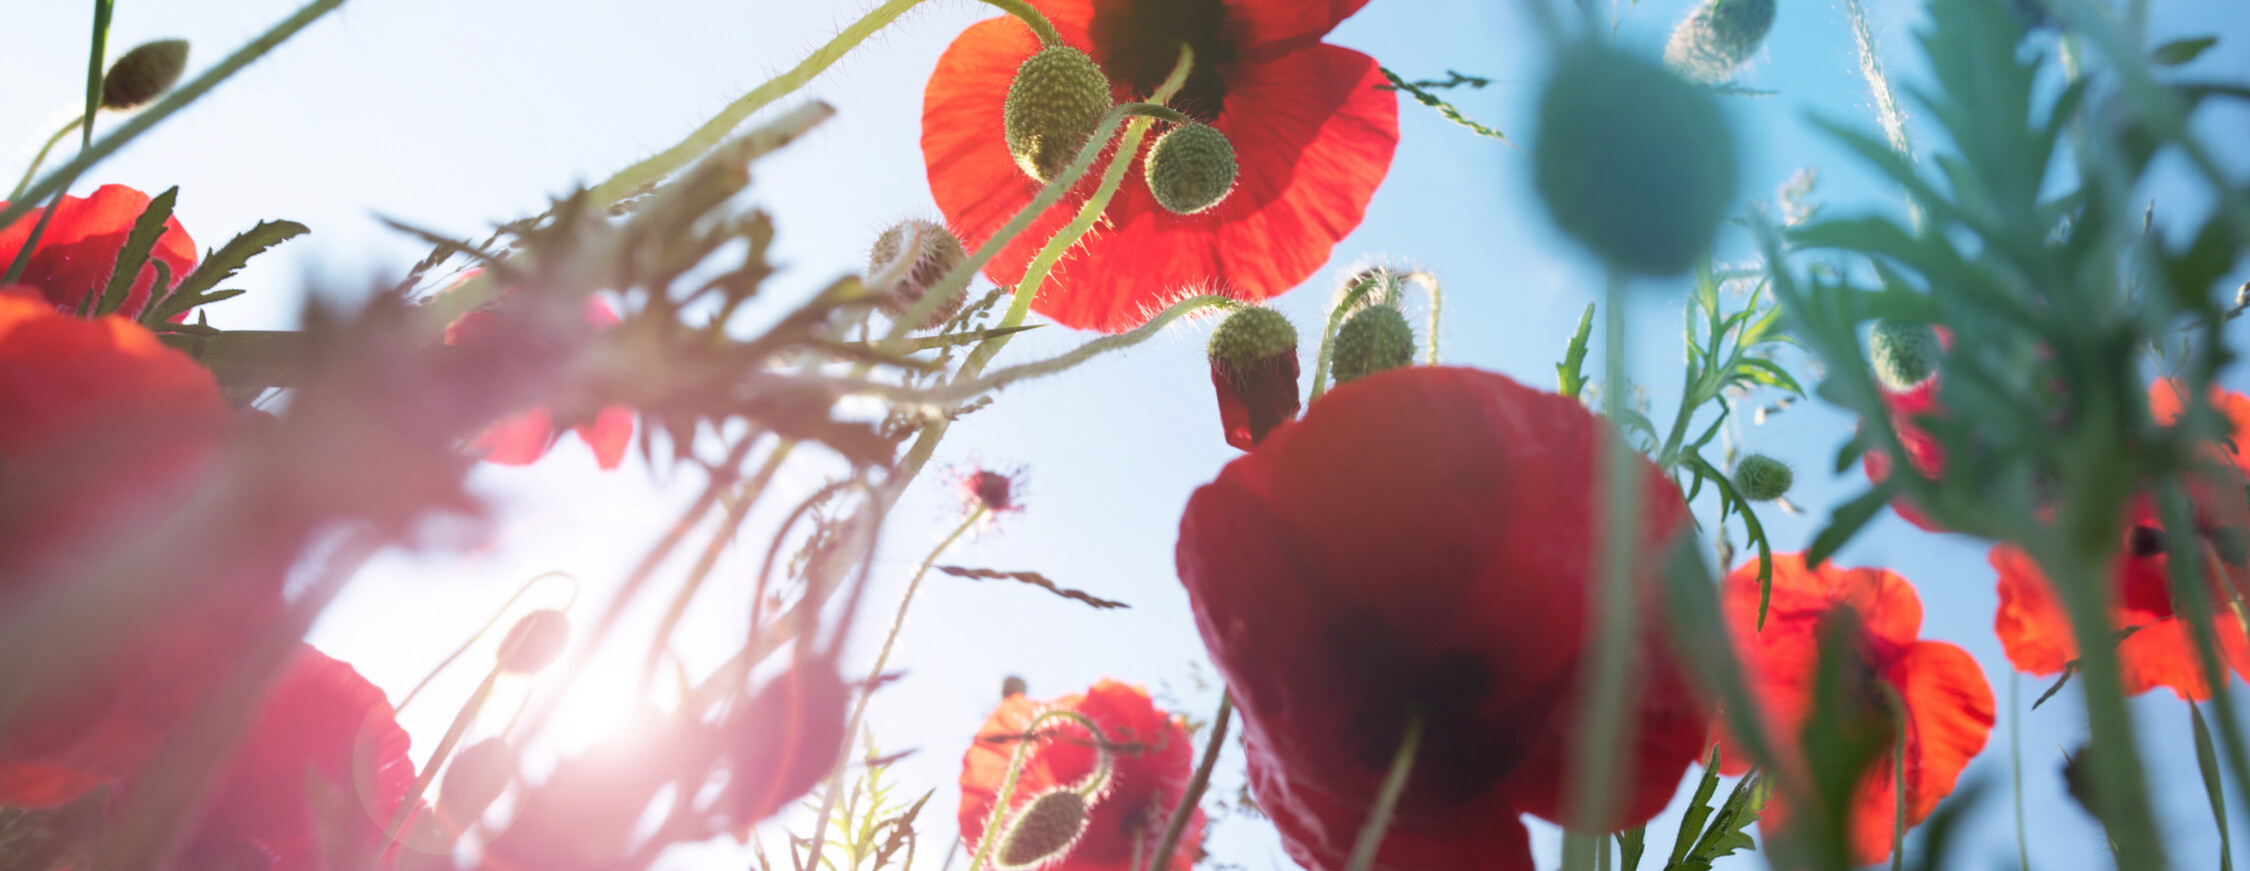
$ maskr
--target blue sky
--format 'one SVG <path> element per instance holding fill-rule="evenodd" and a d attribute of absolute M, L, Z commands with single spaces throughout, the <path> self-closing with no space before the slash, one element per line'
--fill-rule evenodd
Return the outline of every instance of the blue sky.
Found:
<path fill-rule="evenodd" d="M 310 294 L 350 295 L 407 267 L 425 251 L 377 222 L 377 214 L 464 236 L 542 208 L 547 199 L 663 147 L 857 17 L 863 2 L 649 0 L 628 4 L 575 0 L 355 0 L 103 166 L 88 180 L 181 190 L 177 216 L 205 248 L 266 217 L 300 220 L 314 232 L 254 264 L 239 281 L 254 293 L 211 310 L 222 328 L 288 328 Z M 1236 453 L 1222 442 L 1201 347 L 1209 323 L 1193 324 L 1054 380 L 1008 388 L 994 407 L 962 420 L 889 525 L 855 659 L 864 662 L 912 567 L 960 516 L 944 472 L 985 465 L 1026 470 L 1030 506 L 957 548 L 948 562 L 1033 571 L 1134 607 L 1100 614 L 1026 588 L 932 578 L 909 619 L 894 666 L 906 674 L 877 696 L 870 723 L 884 749 L 916 751 L 894 770 L 910 792 L 936 788 L 926 834 L 948 838 L 959 755 L 1009 673 L 1025 676 L 1035 697 L 1078 691 L 1102 676 L 1144 683 L 1204 719 L 1218 698 L 1171 562 L 1180 507 Z M 1340 243 L 1329 266 L 1277 306 L 1310 334 L 1341 275 L 1369 261 L 1425 267 L 1446 283 L 1442 356 L 1546 387 L 1577 313 L 1599 293 L 1599 270 L 1550 229 L 1532 193 L 1528 154 L 1472 134 L 1409 102 L 1392 171 L 1358 231 Z M 693 474 L 639 467 L 600 475 L 583 447 L 570 440 L 539 466 L 478 472 L 496 521 L 473 545 L 385 555 L 315 630 L 313 640 L 399 696 L 528 577 L 558 569 L 583 579 L 580 614 L 605 594 L 700 483 Z M 796 298 L 861 265 L 873 236 L 898 218 L 934 216 L 917 143 L 922 85 L 947 41 L 991 8 L 964 0 L 931 0 L 802 92 L 839 108 L 835 120 L 759 169 L 747 201 L 777 215 L 777 298 Z M 1817 167 L 1830 212 L 1901 209 L 1900 199 L 1810 128 L 1810 113 L 1874 127 L 1840 2 L 1783 2 L 1774 32 L 1742 81 L 1778 96 L 1726 101 L 1743 146 L 1743 196 L 1764 199 L 1799 167 Z M 1413 78 L 1443 77 L 1447 68 L 1494 79 L 1489 89 L 1451 93 L 1471 116 L 1527 142 L 1546 51 L 1517 4 L 1497 0 L 1377 0 L 1330 36 Z M 2003 711 L 1991 743 L 1964 779 L 1992 782 L 1965 856 L 1969 867 L 2011 867 L 2015 851 L 2008 809 L 2009 672 L 1991 632 L 1995 581 L 1978 541 L 1922 533 L 1886 513 L 1839 561 L 1894 568 L 1916 583 L 1926 606 L 1924 637 L 1962 644 L 1987 668 Z M 0 155 L 20 161 L 72 114 L 83 87 L 86 3 L 34 3 L 10 9 L 10 51 L 0 58 Z M 2043 870 L 2105 866 L 2099 832 L 2060 792 L 2058 750 L 2084 733 L 2073 690 L 2021 720 L 2031 864 Z M 1807 516 L 1766 515 L 1778 548 L 1802 548 L 1829 505 L 1856 492 L 1858 471 L 1831 480 L 1824 470 L 1853 421 L 1808 402 L 1745 432 L 1746 444 L 1794 463 Z M 2164 834 L 2184 866 L 2207 865 L 2218 848 L 2193 764 L 2185 709 L 2167 694 L 2136 702 L 2160 793 Z M 118 10 L 112 46 L 171 36 L 191 38 L 198 70 L 290 12 L 287 0 L 146 4 L 126 0 Z M 740 636 L 750 574 L 777 512 L 762 509 L 693 612 L 675 646 L 692 669 L 709 669 Z M 2156 2 L 2154 38 L 2217 33 L 2220 46 L 2186 70 L 2202 79 L 2250 79 L 2250 21 L 2236 0 Z M 1633 293 L 1636 372 L 1650 385 L 1675 384 L 1682 282 L 1650 282 Z M 642 609 L 642 632 L 591 674 L 557 734 L 566 742 L 597 735 L 638 663 L 653 609 Z M 1222 820 L 1209 845 L 1218 860 L 1256 870 L 1291 867 L 1260 820 Z M 1917 3 L 1872 4 L 1885 60 L 1906 83 L 1919 79 Z M 462 668 L 403 715 L 425 753 L 477 677 Z M 1624 10 L 1619 40 L 1652 53 L 1688 6 L 1685 0 L 1647 0 Z M 2202 116 L 2236 179 L 2250 176 L 2249 113 Z M 2174 177 L 2150 186 L 2160 217 L 2196 214 L 2209 197 Z M 1088 337 L 1051 327 L 1016 340 L 1002 361 L 1040 358 Z M 828 471 L 814 464 L 784 471 L 766 509 L 793 504 Z M 741 867 L 739 850 L 719 845 L 675 852 L 662 867 Z M 1556 864 L 1557 832 L 1538 826 L 1534 841 L 1543 866 Z M 1735 230 L 1721 235 L 1721 261 L 1746 258 L 1747 240 Z M 1668 844 L 1678 808 L 1651 824 L 1651 841 Z M 1240 784 L 1240 758 L 1229 753 L 1217 790 Z M 2024 679 L 2025 704 L 2045 683 Z"/>

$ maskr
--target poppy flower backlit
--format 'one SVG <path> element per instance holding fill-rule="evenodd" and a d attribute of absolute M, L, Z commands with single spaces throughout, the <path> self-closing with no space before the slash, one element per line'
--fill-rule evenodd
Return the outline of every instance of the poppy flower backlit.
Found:
<path fill-rule="evenodd" d="M 118 257 L 135 223 L 152 200 L 146 194 L 121 184 L 104 185 L 87 197 L 64 195 L 18 281 L 36 288 L 59 310 L 74 311 L 87 296 L 101 294 L 112 278 Z M 193 271 L 199 257 L 195 242 L 175 218 L 168 219 L 150 254 L 151 263 L 143 265 L 117 313 L 129 318 L 137 317 L 149 300 L 157 275 L 156 263 L 163 263 L 175 285 Z M 13 261 L 44 213 L 44 206 L 32 209 L 0 233 L 0 271 Z"/>
<path fill-rule="evenodd" d="M 1903 716 L 1906 822 L 1909 828 L 1926 818 L 1953 788 L 1961 771 L 1985 745 L 1996 714 L 1992 693 L 1980 667 L 1964 650 L 1952 644 L 1918 640 L 1923 609 L 1913 588 L 1900 575 L 1878 568 L 1844 569 L 1831 562 L 1807 569 L 1802 554 L 1774 554 L 1770 604 L 1763 629 L 1757 627 L 1760 592 L 1757 559 L 1746 562 L 1722 581 L 1722 607 L 1781 764 L 1802 764 L 1799 737 L 1813 714 L 1823 627 L 1846 619 L 1853 653 L 1860 658 L 1847 677 L 1865 681 L 1852 701 L 1863 722 L 1849 724 L 1875 737 L 1876 747 L 1851 799 L 1849 837 L 1854 865 L 1874 864 L 1889 856 L 1898 789 L 1893 756 Z M 1723 740 L 1722 773 L 1742 775 L 1752 764 L 1727 735 Z M 1793 809 L 1777 792 L 1761 814 L 1765 825 L 1784 826 Z"/>
<path fill-rule="evenodd" d="M 1065 325 L 1117 333 L 1137 326 L 1188 288 L 1207 287 L 1250 302 L 1287 292 L 1323 265 L 1337 241 L 1356 227 L 1390 163 L 1398 139 L 1397 102 L 1373 58 L 1320 40 L 1366 0 L 1033 0 L 1070 46 L 1086 52 L 1107 74 L 1114 100 L 1137 100 L 1148 96 L 1176 64 L 1180 44 L 1193 46 L 1196 65 L 1171 106 L 1225 135 L 1239 169 L 1231 195 L 1205 211 L 1180 216 L 1159 205 L 1136 158 L 1102 223 L 1056 266 L 1031 308 Z M 1010 16 L 978 22 L 954 40 L 939 61 L 925 92 L 922 145 L 933 195 L 954 230 L 974 249 L 1034 199 L 1041 185 L 1020 168 L 1004 135 L 1003 107 L 1019 66 L 1041 48 L 1031 29 Z M 1003 286 L 1019 283 L 1033 255 L 1066 223 L 1095 184 L 1090 172 L 1073 195 L 1044 214 L 985 267 L 986 275 Z"/>
<path fill-rule="evenodd" d="M 554 410 L 539 405 L 492 425 L 476 438 L 471 446 L 485 461 L 510 466 L 531 465 L 545 456 L 559 438 Z M 632 408 L 611 404 L 595 411 L 591 419 L 570 424 L 570 428 L 591 449 L 601 470 L 618 469 L 632 440 L 636 421 Z M 456 345 L 495 340 L 497 332 L 504 328 L 499 315 L 486 309 L 465 313 L 446 328 L 445 344 Z M 588 298 L 585 310 L 585 322 L 598 329 L 613 326 L 621 321 L 615 310 L 597 296 Z"/>
<path fill-rule="evenodd" d="M 1522 814 L 1565 820 L 1567 767 L 1576 749 L 1581 683 L 1603 446 L 1615 431 L 1573 399 L 1535 390 L 1496 374 L 1462 368 L 1412 367 L 1378 372 L 1328 392 L 1296 423 L 1281 427 L 1192 496 L 1182 520 L 1176 561 L 1208 650 L 1243 714 L 1252 787 L 1295 861 L 1317 871 L 1341 869 L 1415 710 L 1425 718 L 1420 749 L 1377 860 L 1386 868 L 1532 869 Z M 1630 710 L 1637 739 L 1618 767 L 1627 788 L 1612 827 L 1634 826 L 1661 811 L 1706 740 L 1707 719 L 1659 630 L 1636 629 L 1638 687 Z M 1634 465 L 1644 493 L 1636 588 L 1644 621 L 1655 621 L 1657 554 L 1689 525 L 1686 507 L 1669 479 L 1645 460 Z"/>
<path fill-rule="evenodd" d="M 1033 701 L 1020 692 L 1011 693 L 990 716 L 964 756 L 960 781 L 962 793 L 958 819 L 965 847 L 973 850 L 980 840 L 1014 753 L 1034 720 L 1051 709 L 1073 710 L 1095 721 L 1113 747 L 1113 770 L 1108 787 L 1088 808 L 1085 830 L 1063 857 L 1048 867 L 1057 871 L 1129 871 L 1137 851 L 1154 850 L 1192 774 L 1193 744 L 1181 720 L 1156 708 L 1143 688 L 1104 679 L 1085 691 L 1046 702 Z M 1085 729 L 1067 718 L 1045 722 L 1012 794 L 1011 813 L 1020 813 L 1033 797 L 1085 780 L 1098 766 L 1098 752 Z M 1197 808 L 1165 871 L 1186 871 L 1199 859 L 1205 813 Z"/>
<path fill-rule="evenodd" d="M 2209 398 L 2210 403 L 2220 416 L 2225 432 L 2219 442 L 2210 447 L 2209 452 L 2212 457 L 2231 464 L 2250 475 L 2250 429 L 2250 396 L 2213 386 Z M 2184 413 L 2185 407 L 2180 386 L 2174 379 L 2158 379 L 2151 385 L 2148 400 L 2151 415 L 2159 425 L 2173 425 Z"/>

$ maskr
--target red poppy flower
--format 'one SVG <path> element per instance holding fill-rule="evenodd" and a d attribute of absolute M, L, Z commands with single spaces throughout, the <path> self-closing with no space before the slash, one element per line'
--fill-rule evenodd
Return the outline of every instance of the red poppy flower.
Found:
<path fill-rule="evenodd" d="M 1333 389 L 1296 424 L 1281 427 L 1192 496 L 1182 520 L 1176 563 L 1207 647 L 1243 714 L 1253 789 L 1299 865 L 1327 871 L 1342 867 L 1414 710 L 1425 718 L 1421 747 L 1378 860 L 1390 868 L 1531 869 L 1523 812 L 1560 821 L 1577 725 L 1602 450 L 1615 431 L 1573 399 L 1535 390 L 1496 374 L 1461 368 L 1413 367 L 1380 372 Z M 1633 826 L 1660 811 L 1704 745 L 1708 721 L 1658 629 L 1637 631 L 1640 686 L 1634 698 L 1636 744 L 1621 767 L 1629 787 L 1611 827 Z M 1679 491 L 1653 464 L 1639 462 L 1644 504 L 1638 589 L 1644 620 L 1655 621 L 1657 555 L 1689 522 Z"/>
<path fill-rule="evenodd" d="M 308 871 L 329 868 L 328 856 L 372 857 L 385 846 L 384 831 L 415 780 L 407 733 L 397 724 L 385 694 L 348 665 L 304 645 L 270 693 L 228 763 L 224 776 L 189 835 L 179 867 Z"/>
<path fill-rule="evenodd" d="M 519 466 L 533 464 L 545 456 L 559 437 L 552 408 L 535 407 L 491 426 L 474 441 L 473 447 L 484 460 L 502 465 Z M 610 404 L 595 411 L 593 418 L 570 426 L 593 452 L 601 469 L 611 471 L 620 465 L 633 437 L 635 420 L 632 408 Z M 445 344 L 454 345 L 490 340 L 501 326 L 498 315 L 488 310 L 475 310 L 461 316 L 446 328 Z M 608 304 L 597 297 L 588 298 L 585 313 L 586 322 L 600 329 L 620 323 L 620 318 Z"/>
<path fill-rule="evenodd" d="M 1105 221 L 1056 266 L 1032 308 L 1064 325 L 1115 332 L 1131 329 L 1191 287 L 1212 287 L 1242 300 L 1260 300 L 1284 293 L 1319 269 L 1339 240 L 1357 226 L 1388 168 L 1397 140 L 1397 103 L 1372 57 L 1319 41 L 1366 0 L 1032 0 L 1070 45 L 1088 53 L 1108 74 L 1115 100 L 1144 99 L 1174 67 L 1182 42 L 1195 48 L 1195 69 L 1172 106 L 1226 134 L 1238 159 L 1239 177 L 1231 196 L 1207 211 L 1183 217 L 1162 209 L 1148 188 L 1138 159 L 1104 214 Z M 955 40 L 940 59 L 925 92 L 922 145 L 933 195 L 952 227 L 973 250 L 1033 199 L 1041 186 L 1017 167 L 1004 139 L 1003 103 L 1019 65 L 1041 47 L 1028 28 L 1010 16 L 976 23 Z M 1076 213 L 1072 204 L 1094 189 L 1091 172 L 1074 195 L 1036 220 L 985 268 L 989 278 L 1004 285 L 1019 283 L 1032 256 Z"/>
<path fill-rule="evenodd" d="M 1994 700 L 1982 670 L 1964 650 L 1952 644 L 1918 640 L 1923 609 L 1907 580 L 1882 568 L 1844 569 L 1831 562 L 1808 570 L 1800 553 L 1773 556 L 1772 594 L 1764 628 L 1757 627 L 1760 592 L 1757 560 L 1748 561 L 1722 581 L 1722 606 L 1778 755 L 1788 764 L 1799 758 L 1798 739 L 1812 713 L 1822 626 L 1839 618 L 1854 619 L 1859 632 L 1853 647 L 1872 685 L 1865 710 L 1880 722 L 1862 723 L 1880 744 L 1854 793 L 1850 815 L 1850 841 L 1854 865 L 1874 864 L 1889 856 L 1898 788 L 1893 760 L 1899 717 L 1904 717 L 1907 826 L 1919 824 L 1951 790 L 1964 766 L 1983 748 L 1994 720 Z M 1726 736 L 1721 772 L 1741 775 L 1751 762 Z M 1763 822 L 1782 826 L 1792 810 L 1778 793 L 1766 806 Z M 1905 710 L 1892 710 L 1891 692 Z"/>
<path fill-rule="evenodd" d="M 1091 804 L 1085 831 L 1062 859 L 1048 867 L 1054 871 L 1130 871 L 1135 855 L 1155 849 L 1192 775 L 1194 747 L 1182 720 L 1157 709 L 1143 688 L 1104 679 L 1083 693 L 1037 703 L 1019 692 L 1007 697 L 988 719 L 963 758 L 958 821 L 965 845 L 972 850 L 978 844 L 1017 747 L 1036 717 L 1050 710 L 1074 710 L 1097 723 L 1113 747 L 1113 770 L 1109 787 Z M 1099 757 L 1091 735 L 1073 720 L 1057 718 L 1041 724 L 1038 742 L 1029 754 L 1012 795 L 1010 813 L 1016 813 L 1040 793 L 1081 782 L 1095 771 Z M 1199 859 L 1205 813 L 1198 807 L 1164 871 L 1187 871 Z M 1142 858 L 1143 868 L 1155 864 Z"/>
<path fill-rule="evenodd" d="M 2158 686 L 2169 687 L 2182 699 L 2203 700 L 2211 697 L 2189 629 L 2174 612 L 2166 538 L 2170 533 L 2161 525 L 2149 500 L 2143 498 L 2131 508 L 2131 523 L 2111 573 L 2118 605 L 2111 621 L 2122 637 L 2116 645 L 2125 693 L 2138 694 Z M 2079 647 L 2064 605 L 2034 560 L 2018 549 L 2005 545 L 1992 549 L 1988 559 L 1998 574 L 1999 605 L 1994 626 L 2010 662 L 2021 672 L 2036 675 L 2056 675 L 2079 656 Z M 2224 578 L 2212 575 L 2212 602 L 2239 598 L 2250 586 L 2250 535 L 2246 535 L 2241 510 L 2198 490 L 2199 542 L 2208 546 L 2204 553 L 2222 565 Z M 2222 605 L 2214 624 L 2224 664 L 2250 680 L 2250 646 L 2242 621 Z"/>
<path fill-rule="evenodd" d="M 211 374 L 131 321 L 114 316 L 88 320 L 67 316 L 30 288 L 0 292 L 0 554 L 0 603 L 35 599 L 47 579 L 71 579 L 77 561 L 161 517 L 216 456 L 231 419 Z M 41 689 L 0 731 L 0 804 L 45 807 L 70 802 L 95 785 L 133 772 L 228 669 L 247 630 L 279 608 L 280 564 L 262 577 L 246 576 L 240 589 L 213 590 L 186 608 L 152 621 L 77 680 Z"/>
<path fill-rule="evenodd" d="M 2210 391 L 2210 403 L 2224 420 L 2226 431 L 2223 441 L 2211 449 L 2212 456 L 2250 474 L 2250 455 L 2244 454 L 2250 447 L 2250 396 L 2213 386 Z M 2148 399 L 2151 414 L 2157 423 L 2168 426 L 2183 416 L 2185 406 L 2180 386 L 2175 379 L 2165 378 L 2152 383 Z"/>
<path fill-rule="evenodd" d="M 1915 417 L 1942 413 L 1936 398 L 1938 379 L 1933 377 L 1908 390 L 1896 391 L 1879 388 L 1890 411 L 1895 430 L 1905 449 L 1909 463 L 1917 473 L 1926 478 L 1936 478 L 1943 474 L 1945 463 L 1943 447 L 1934 437 L 1914 422 Z M 1891 505 L 1901 518 L 1926 531 L 1933 532 L 1949 532 L 1925 514 L 1911 500 L 1902 496 L 1892 500 Z M 1894 464 L 1888 452 L 1881 449 L 1870 449 L 1863 456 L 1863 469 L 1870 482 L 1879 484 L 1888 478 Z"/>
<path fill-rule="evenodd" d="M 99 295 L 114 274 L 117 258 L 133 227 L 152 199 L 144 193 L 121 184 L 100 186 L 90 197 L 63 196 L 54 216 L 29 259 L 19 281 L 41 290 L 45 298 L 61 311 L 73 312 L 88 295 Z M 168 219 L 151 252 L 151 263 L 143 266 L 117 313 L 129 318 L 136 318 L 149 299 L 157 274 L 155 262 L 163 263 L 174 285 L 190 273 L 198 261 L 198 251 L 194 242 L 175 217 Z M 0 233 L 0 270 L 11 264 L 46 209 L 37 206 Z"/>

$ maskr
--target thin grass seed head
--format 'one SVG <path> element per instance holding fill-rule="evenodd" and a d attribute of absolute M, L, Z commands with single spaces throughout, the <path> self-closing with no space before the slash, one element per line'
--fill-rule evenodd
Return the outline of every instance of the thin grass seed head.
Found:
<path fill-rule="evenodd" d="M 1776 15 L 1775 0 L 1707 0 L 1676 26 L 1666 45 L 1664 57 L 1667 64 L 1687 79 L 1715 85 L 1726 80 L 1756 53 L 1770 30 Z"/>
<path fill-rule="evenodd" d="M 1786 463 L 1764 454 L 1750 454 L 1737 462 L 1733 477 L 1734 490 L 1745 499 L 1763 502 L 1782 498 L 1794 484 L 1794 472 Z"/>
<path fill-rule="evenodd" d="M 183 39 L 168 39 L 144 43 L 130 50 L 116 60 L 104 75 L 101 91 L 101 108 L 113 110 L 129 110 L 149 103 L 171 90 L 183 73 L 188 59 L 190 43 Z"/>
<path fill-rule="evenodd" d="M 1337 330 L 1330 372 L 1338 386 L 1377 372 L 1411 365 L 1416 349 L 1414 332 L 1399 309 L 1389 305 L 1374 305 L 1353 315 Z"/>
<path fill-rule="evenodd" d="M 1943 347 L 1933 327 L 1927 324 L 1900 322 L 1886 319 L 1877 321 L 1871 329 L 1869 340 L 1870 359 L 1878 380 L 1888 389 L 1900 391 L 1909 389 L 1934 375 L 1943 352 Z"/>
<path fill-rule="evenodd" d="M 871 247 L 867 274 L 871 277 L 883 271 L 900 257 L 911 254 L 915 261 L 906 276 L 889 288 L 870 288 L 878 297 L 877 307 L 887 316 L 895 320 L 907 312 L 968 257 L 965 247 L 956 236 L 940 223 L 910 218 L 884 231 Z M 951 298 L 940 305 L 915 328 L 922 330 L 937 329 L 958 314 L 969 295 L 965 286 Z"/>
<path fill-rule="evenodd" d="M 1160 137 L 1145 158 L 1144 173 L 1152 193 L 1161 206 L 1174 214 L 1189 215 L 1204 211 L 1222 202 L 1232 190 L 1239 168 L 1232 145 L 1224 134 L 1205 124 L 1190 122 L 1177 126 Z"/>
<path fill-rule="evenodd" d="M 1033 179 L 1043 184 L 1060 175 L 1091 137 L 1104 114 L 1113 107 L 1109 83 L 1099 66 L 1085 53 L 1067 46 L 1054 46 L 1034 54 L 1019 66 L 1004 103 L 1004 126 L 1007 145 L 1018 166 Z"/>

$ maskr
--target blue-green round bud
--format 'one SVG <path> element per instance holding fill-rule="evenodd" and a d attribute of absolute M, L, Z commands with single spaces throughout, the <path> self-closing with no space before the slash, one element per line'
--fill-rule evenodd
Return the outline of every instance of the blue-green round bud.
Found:
<path fill-rule="evenodd" d="M 1745 499 L 1756 501 L 1772 501 L 1785 495 L 1793 485 L 1794 477 L 1792 469 L 1781 461 L 1763 454 L 1751 454 L 1738 461 L 1732 478 L 1736 493 Z"/>
<path fill-rule="evenodd" d="M 1415 339 L 1412 329 L 1398 309 L 1390 305 L 1375 305 L 1352 315 L 1338 329 L 1331 358 L 1331 372 L 1337 386 L 1377 372 L 1410 365 L 1415 355 Z"/>

